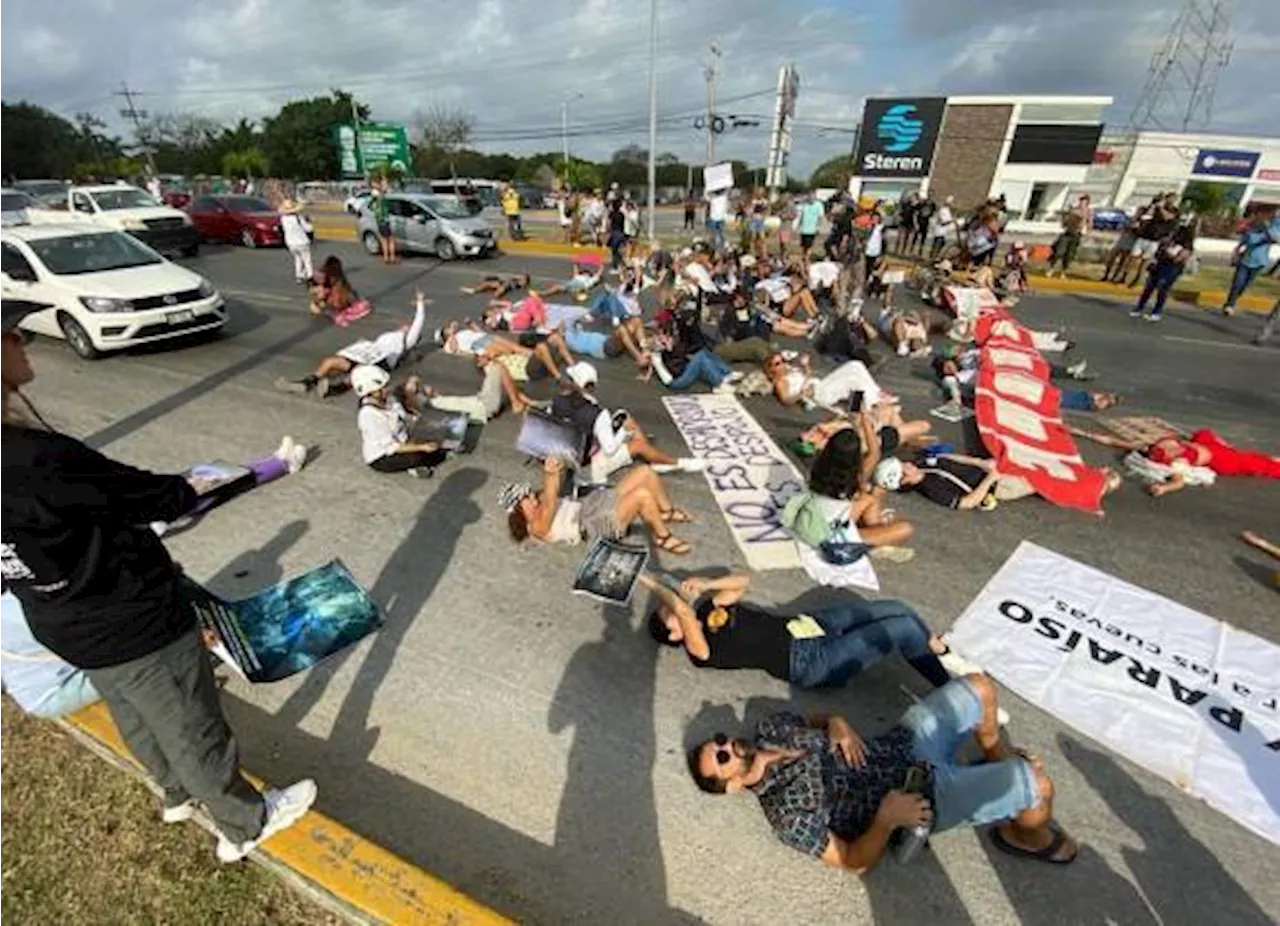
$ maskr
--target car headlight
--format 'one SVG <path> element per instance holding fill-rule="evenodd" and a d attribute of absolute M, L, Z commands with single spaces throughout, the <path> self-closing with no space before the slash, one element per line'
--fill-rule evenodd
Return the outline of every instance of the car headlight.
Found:
<path fill-rule="evenodd" d="M 107 313 L 132 311 L 133 307 L 131 300 L 89 296 L 80 298 L 81 303 L 91 312 Z"/>
<path fill-rule="evenodd" d="M 137 219 L 126 218 L 120 220 L 120 224 L 123 229 L 131 231 L 145 231 L 147 227 L 144 221 Z"/>
<path fill-rule="evenodd" d="M 202 278 L 198 288 L 198 291 L 201 298 L 208 298 L 216 295 L 216 290 L 210 281 Z"/>

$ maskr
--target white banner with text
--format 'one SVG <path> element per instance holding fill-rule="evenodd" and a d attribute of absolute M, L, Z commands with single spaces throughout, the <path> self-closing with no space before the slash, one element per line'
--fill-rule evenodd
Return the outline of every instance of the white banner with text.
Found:
<path fill-rule="evenodd" d="M 1273 842 L 1280 845 L 1280 646 L 1034 544 L 1024 541 L 957 621 L 948 638 L 950 644 L 1019 695 Z"/>

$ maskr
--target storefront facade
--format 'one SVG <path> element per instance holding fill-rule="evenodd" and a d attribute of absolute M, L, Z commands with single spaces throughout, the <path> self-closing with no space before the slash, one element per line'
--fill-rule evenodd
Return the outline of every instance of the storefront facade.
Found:
<path fill-rule="evenodd" d="M 1102 115 L 1113 98 L 1097 96 L 975 96 L 967 97 L 867 100 L 855 155 L 855 176 L 849 185 L 851 194 L 895 201 L 909 191 L 932 194 L 936 200 L 952 195 L 958 208 L 966 210 L 991 197 L 1005 196 L 1009 210 L 1017 216 L 1052 216 L 1064 207 L 1071 188 L 1085 182 L 1102 129 Z"/>

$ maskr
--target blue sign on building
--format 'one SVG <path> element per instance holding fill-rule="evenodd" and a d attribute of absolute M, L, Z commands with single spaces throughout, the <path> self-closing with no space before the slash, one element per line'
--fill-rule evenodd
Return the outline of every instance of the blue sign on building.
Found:
<path fill-rule="evenodd" d="M 1251 178 L 1260 156 L 1258 152 L 1221 149 L 1199 149 L 1193 169 L 1193 173 L 1206 175 L 1245 178 Z"/>

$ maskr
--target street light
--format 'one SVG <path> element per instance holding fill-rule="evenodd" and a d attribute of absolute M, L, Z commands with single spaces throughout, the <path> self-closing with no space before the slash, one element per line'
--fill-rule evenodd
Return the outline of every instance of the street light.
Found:
<path fill-rule="evenodd" d="M 568 134 L 568 111 L 569 103 L 583 98 L 584 94 L 579 91 L 562 100 L 561 106 L 562 112 L 562 143 L 565 179 L 565 187 L 569 186 L 570 160 Z"/>

